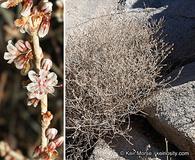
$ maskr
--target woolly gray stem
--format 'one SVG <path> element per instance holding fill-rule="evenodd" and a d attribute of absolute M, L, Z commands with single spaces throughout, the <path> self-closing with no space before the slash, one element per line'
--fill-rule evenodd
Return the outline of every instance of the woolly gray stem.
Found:
<path fill-rule="evenodd" d="M 34 52 L 35 62 L 36 69 L 38 72 L 41 68 L 41 61 L 43 57 L 43 53 L 39 43 L 39 38 L 36 32 L 32 34 L 33 48 Z M 43 148 L 47 146 L 48 141 L 46 136 L 45 133 L 46 130 L 48 126 L 44 124 L 43 118 L 41 121 L 42 134 L 41 132 L 41 144 Z M 41 114 L 42 114 L 46 113 L 48 109 L 47 96 L 46 94 L 41 100 Z"/>

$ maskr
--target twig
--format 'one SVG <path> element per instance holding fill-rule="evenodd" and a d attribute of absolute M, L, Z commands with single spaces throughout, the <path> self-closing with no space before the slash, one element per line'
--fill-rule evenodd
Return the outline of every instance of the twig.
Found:
<path fill-rule="evenodd" d="M 168 152 L 168 140 L 165 138 L 166 149 L 166 153 L 169 153 Z M 169 158 L 168 154 L 167 155 L 167 160 L 169 160 Z"/>

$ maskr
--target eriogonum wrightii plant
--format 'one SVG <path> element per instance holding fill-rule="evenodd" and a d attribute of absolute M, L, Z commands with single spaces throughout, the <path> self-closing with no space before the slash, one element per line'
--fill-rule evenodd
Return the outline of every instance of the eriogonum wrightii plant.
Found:
<path fill-rule="evenodd" d="M 54 94 L 55 88 L 58 84 L 57 75 L 53 72 L 50 71 L 52 67 L 52 60 L 44 58 L 42 50 L 39 43 L 39 39 L 47 35 L 49 31 L 52 8 L 53 4 L 47 0 L 41 0 L 38 4 L 34 4 L 33 0 L 7 0 L 1 2 L 1 7 L 6 8 L 11 8 L 21 4 L 22 7 L 19 18 L 15 20 L 14 25 L 19 29 L 21 33 L 27 33 L 29 36 L 29 40 L 19 40 L 15 42 L 9 39 L 7 46 L 7 50 L 4 54 L 4 58 L 9 64 L 13 63 L 17 69 L 21 70 L 21 75 L 28 75 L 28 77 L 31 82 L 26 86 L 27 92 L 27 96 L 28 100 L 27 105 L 36 107 L 37 106 L 41 106 L 41 114 L 42 118 L 41 123 L 42 132 L 41 137 L 41 145 L 36 148 L 34 152 L 33 159 L 53 160 L 57 158 L 58 153 L 56 149 L 63 143 L 63 137 L 56 137 L 58 131 L 54 128 L 49 128 L 49 126 L 53 117 L 52 113 L 48 109 L 48 94 Z"/>

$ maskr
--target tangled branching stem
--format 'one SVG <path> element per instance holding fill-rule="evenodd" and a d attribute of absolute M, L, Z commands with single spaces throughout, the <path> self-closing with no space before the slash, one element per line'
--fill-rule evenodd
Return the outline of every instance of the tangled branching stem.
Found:
<path fill-rule="evenodd" d="M 151 104 L 152 97 L 160 87 L 157 80 L 160 76 L 161 70 L 164 66 L 162 62 L 170 53 L 173 46 L 163 41 L 163 32 L 162 34 L 163 19 L 149 22 L 142 19 L 132 18 L 130 14 L 126 13 L 116 15 L 98 18 L 94 19 L 82 26 L 69 30 L 67 38 L 66 49 L 66 125 L 67 141 L 66 155 L 68 160 L 77 159 L 85 159 L 89 158 L 89 150 L 93 148 L 96 143 L 99 139 L 113 140 L 117 136 L 122 136 L 131 145 L 131 133 L 130 115 L 138 113 Z"/>

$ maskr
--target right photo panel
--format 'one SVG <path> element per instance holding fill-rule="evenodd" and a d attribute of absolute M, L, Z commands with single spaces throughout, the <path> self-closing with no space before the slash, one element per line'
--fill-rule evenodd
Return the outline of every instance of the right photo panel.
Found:
<path fill-rule="evenodd" d="M 66 134 L 65 153 L 66 160 L 195 160 L 195 62 L 195 1 L 191 0 L 186 1 L 178 0 L 81 0 L 74 1 L 69 0 L 65 0 L 65 130 Z"/>

